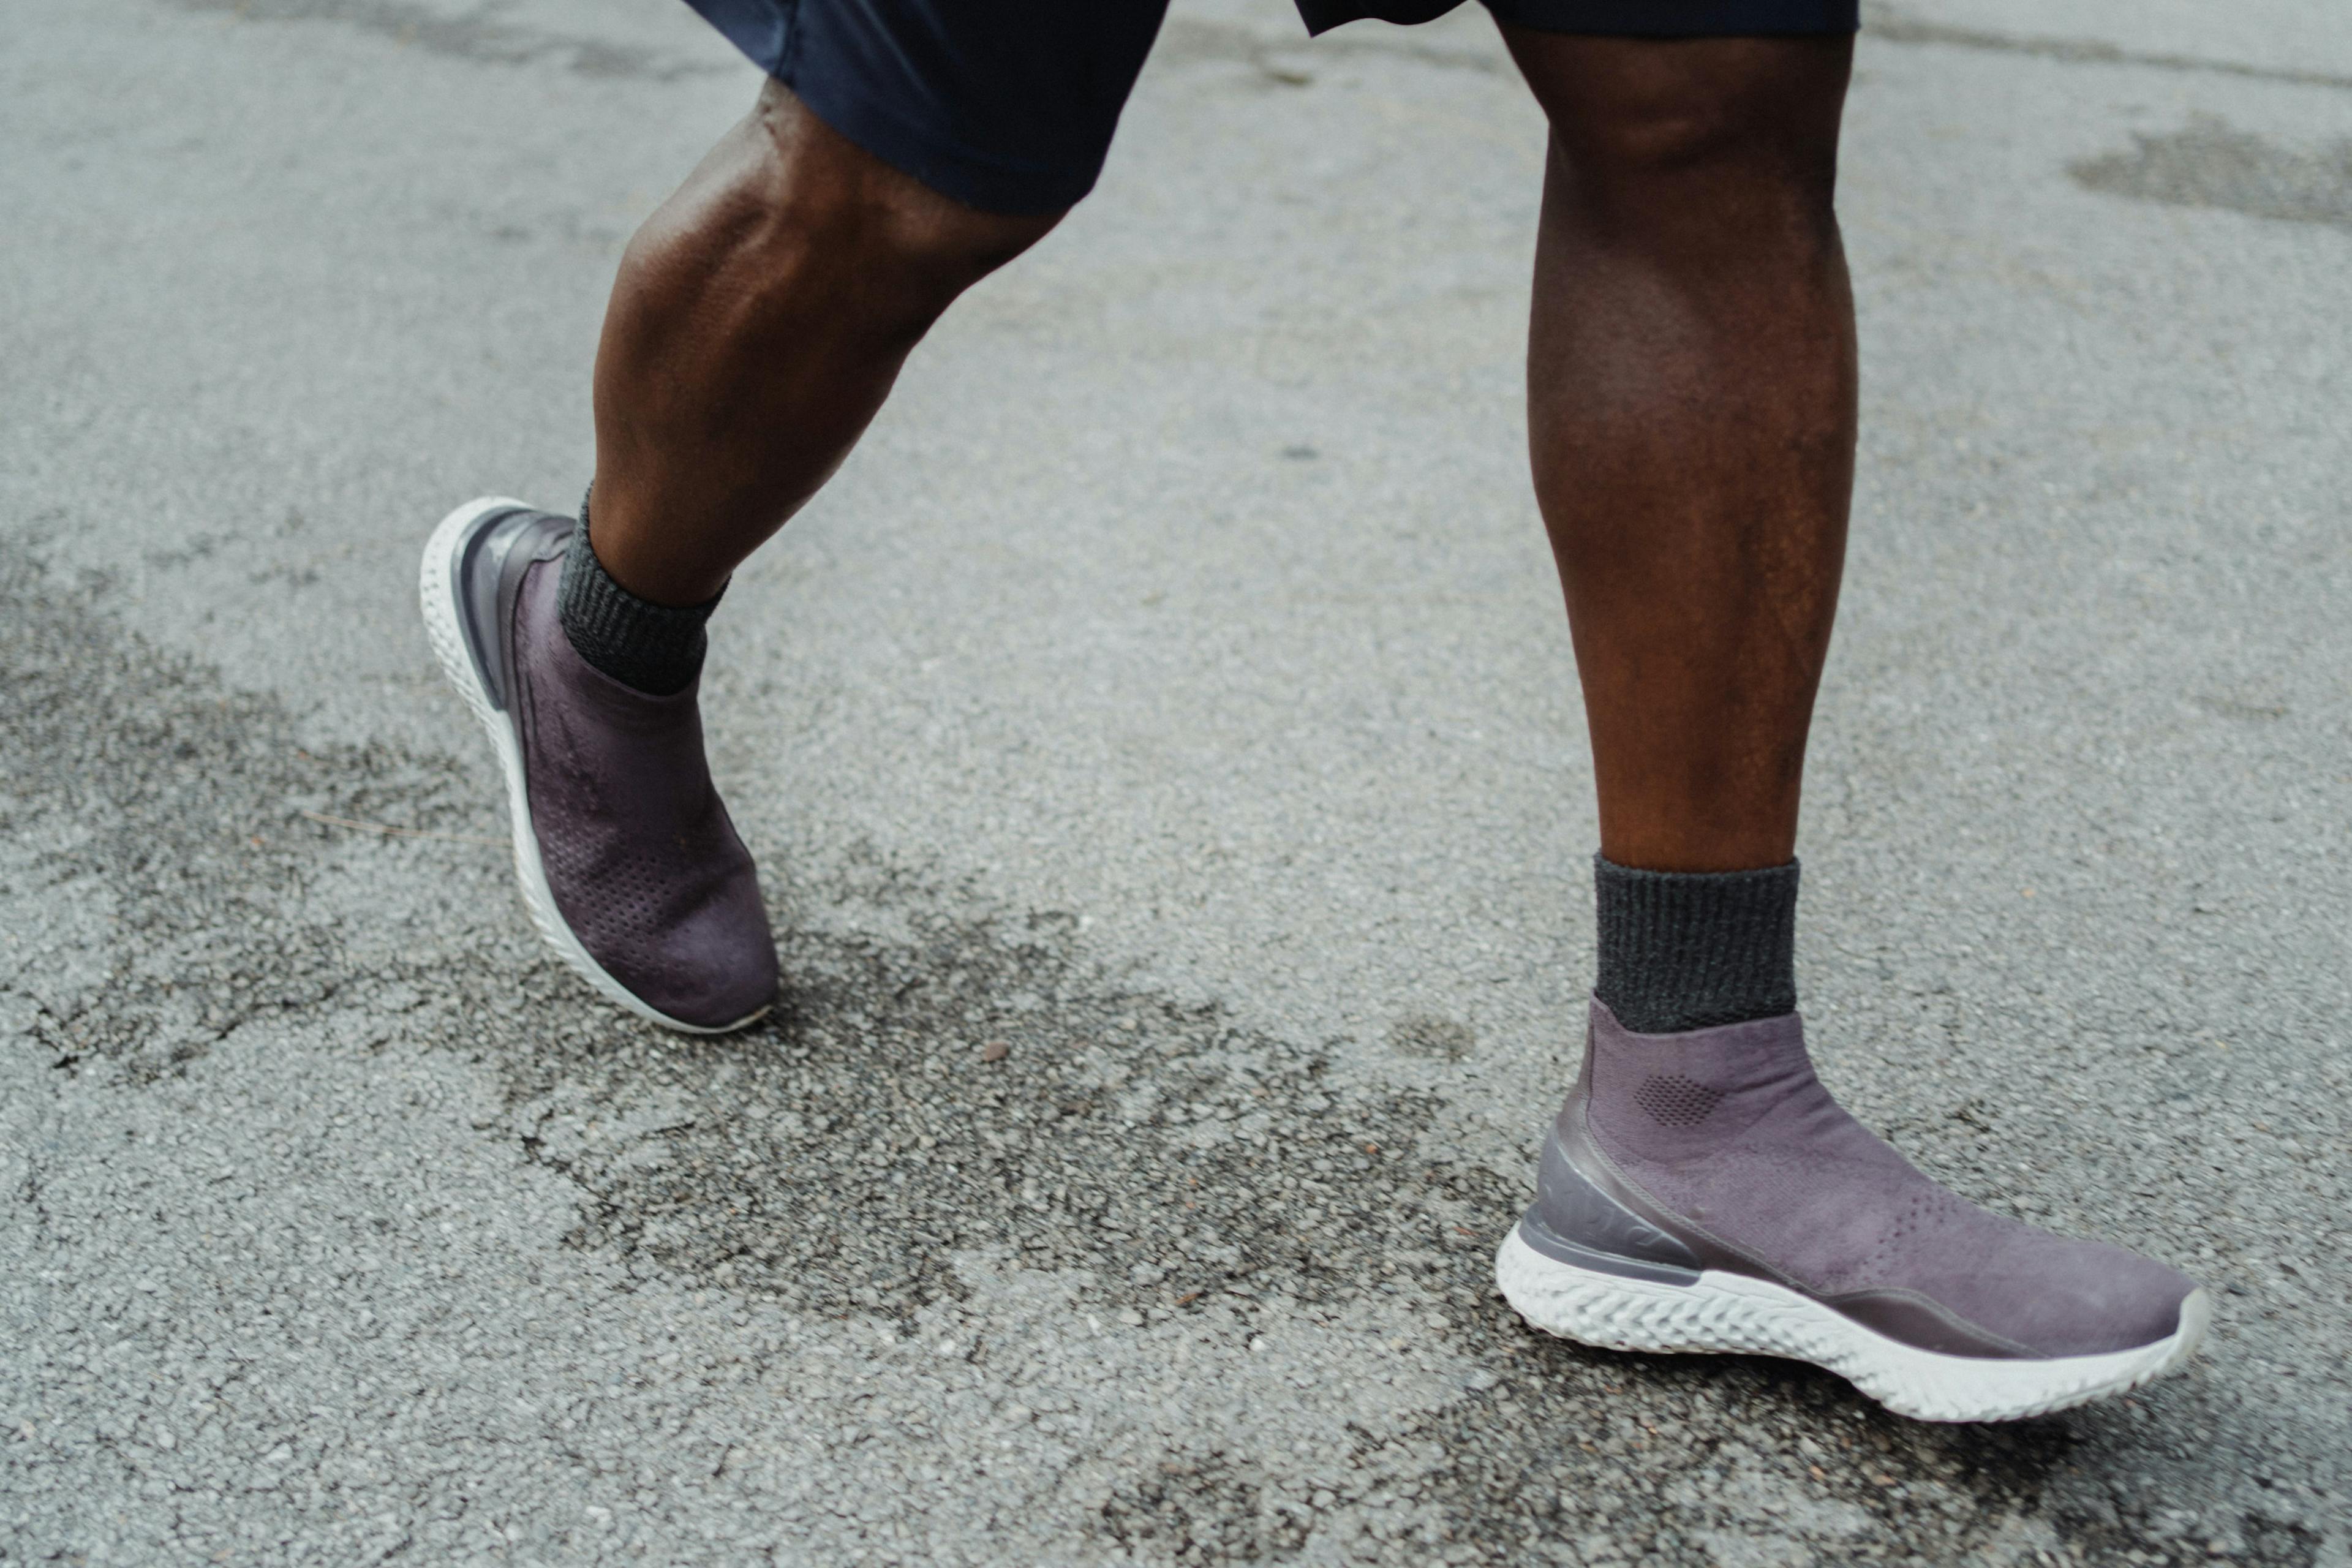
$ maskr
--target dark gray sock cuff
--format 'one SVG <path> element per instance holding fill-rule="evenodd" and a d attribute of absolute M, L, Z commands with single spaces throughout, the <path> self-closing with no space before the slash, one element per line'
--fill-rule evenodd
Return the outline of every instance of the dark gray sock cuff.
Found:
<path fill-rule="evenodd" d="M 1789 1014 L 1796 1008 L 1793 944 L 1800 865 L 1719 873 L 1662 872 L 1621 867 L 1596 855 L 1599 974 L 1594 993 L 1627 1029 L 1646 1034 L 1674 1033 Z"/>
<path fill-rule="evenodd" d="M 698 605 L 677 607 L 659 605 L 632 595 L 607 574 L 591 548 L 587 500 L 583 498 L 581 521 L 562 563 L 558 593 L 559 616 L 568 638 L 583 661 L 623 684 L 651 695 L 669 695 L 685 689 L 699 672 L 707 647 L 705 624 L 724 594 Z"/>

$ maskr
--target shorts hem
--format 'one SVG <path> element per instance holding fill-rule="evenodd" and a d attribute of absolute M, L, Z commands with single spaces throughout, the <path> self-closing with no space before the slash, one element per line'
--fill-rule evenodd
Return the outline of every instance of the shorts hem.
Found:
<path fill-rule="evenodd" d="M 793 91 L 807 109 L 845 139 L 943 196 L 977 209 L 1010 216 L 1041 216 L 1067 210 L 1090 192 L 1100 175 L 1101 159 L 1086 167 L 1029 163 L 980 154 L 946 135 L 912 123 L 887 105 L 855 72 L 835 63 L 820 46 L 814 59 L 806 47 L 806 18 L 801 15 L 802 0 L 688 0 L 691 6 L 758 67 Z"/>
<path fill-rule="evenodd" d="M 858 147 L 943 196 L 976 209 L 1005 216 L 1045 216 L 1070 209 L 1091 192 L 1099 176 L 1099 165 L 1081 173 L 1023 167 L 989 160 L 908 123 L 871 99 L 829 75 L 801 82 L 778 72 L 776 78 L 826 125 Z"/>

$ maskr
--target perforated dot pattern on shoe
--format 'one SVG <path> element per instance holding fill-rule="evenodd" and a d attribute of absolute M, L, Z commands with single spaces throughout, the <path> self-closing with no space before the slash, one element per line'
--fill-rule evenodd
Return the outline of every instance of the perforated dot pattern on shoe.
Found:
<path fill-rule="evenodd" d="M 1671 1127 L 1693 1126 L 1708 1117 L 1724 1098 L 1723 1092 L 1680 1074 L 1650 1075 L 1635 1092 L 1636 1101 L 1658 1125 Z"/>
<path fill-rule="evenodd" d="M 639 952 L 662 947 L 678 910 L 690 907 L 714 876 L 709 862 L 681 847 L 677 859 L 665 860 L 615 845 L 609 823 L 579 823 L 560 818 L 538 824 L 540 847 L 551 886 L 574 895 L 576 932 L 601 962 L 611 962 L 611 955 Z"/>
<path fill-rule="evenodd" d="M 1977 1207 L 1947 1190 L 1924 1180 L 1916 1183 L 1893 1211 L 1872 1253 L 1847 1286 L 1858 1289 L 1904 1269 L 1918 1253 L 1955 1229 L 1967 1227 L 1979 1213 Z"/>
<path fill-rule="evenodd" d="M 667 968 L 679 952 L 680 921 L 743 867 L 744 856 L 694 753 L 683 752 L 657 759 L 635 754 L 587 724 L 562 727 L 551 721 L 543 726 L 535 764 L 543 786 L 533 794 L 533 826 L 551 891 L 577 939 L 600 964 L 635 977 Z"/>

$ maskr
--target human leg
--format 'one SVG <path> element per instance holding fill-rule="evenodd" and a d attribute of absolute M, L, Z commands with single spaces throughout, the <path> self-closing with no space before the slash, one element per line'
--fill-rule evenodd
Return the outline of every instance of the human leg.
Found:
<path fill-rule="evenodd" d="M 1052 215 L 1007 217 L 952 203 L 840 136 L 775 83 L 639 233 L 622 261 L 596 367 L 598 465 L 589 528 L 502 500 L 472 503 L 446 518 L 426 550 L 420 597 L 444 667 L 491 734 L 506 777 L 525 907 L 556 951 L 607 998 L 668 1027 L 703 1032 L 738 1028 L 763 1013 L 777 985 L 774 952 L 753 865 L 709 777 L 695 690 L 703 648 L 701 625 L 732 570 L 832 474 L 881 403 L 908 351 L 958 292 L 1046 232 Z"/>
<path fill-rule="evenodd" d="M 840 135 L 772 80 L 753 110 L 639 230 L 625 255 L 606 316 L 595 367 L 597 465 L 593 491 L 594 552 L 619 584 L 656 605 L 696 605 L 717 595 L 730 573 L 829 479 L 882 404 L 909 352 L 959 293 L 1040 239 L 1061 216 L 987 213 L 943 196 Z"/>
<path fill-rule="evenodd" d="M 708 1033 L 742 1026 L 764 1012 L 777 987 L 775 954 L 751 860 L 710 784 L 696 699 L 705 621 L 731 570 L 830 477 L 881 404 L 910 349 L 960 291 L 1039 238 L 1094 180 L 1125 94 L 1159 21 L 1158 0 L 698 0 L 779 79 L 630 244 L 616 282 L 596 365 L 597 476 L 579 522 L 495 498 L 457 509 L 436 530 L 423 562 L 419 595 L 437 656 L 499 750 L 526 908 L 557 952 L 607 998 L 667 1027 Z"/>
<path fill-rule="evenodd" d="M 1553 126 L 1538 248 L 1528 365 L 1530 440 L 1538 497 L 1556 551 L 1585 694 L 1601 811 L 1601 994 L 1640 1029 L 1674 1029 L 1781 1014 L 1793 1008 L 1794 841 L 1807 730 L 1835 609 L 1851 485 L 1855 404 L 1853 308 L 1832 204 L 1838 133 L 1852 37 L 1658 40 L 1572 36 L 1510 26 L 1505 34 Z"/>
<path fill-rule="evenodd" d="M 691 0 L 700 13 L 772 75 L 761 100 L 631 241 L 609 306 L 595 366 L 594 552 L 617 583 L 647 601 L 674 607 L 707 603 L 734 567 L 826 481 L 880 406 L 908 353 L 958 294 L 1039 240 L 1096 182 L 1127 96 L 1156 35 L 1167 0 Z"/>
<path fill-rule="evenodd" d="M 1552 122 L 1528 351 L 1529 427 L 1537 488 L 1565 590 L 1593 745 L 1603 857 L 1619 865 L 1682 873 L 1783 866 L 1793 854 L 1806 733 L 1837 601 L 1854 447 L 1855 376 L 1852 300 L 1832 205 L 1838 127 L 1852 41 L 1846 37 L 1650 40 L 1573 37 L 1510 27 L 1506 35 Z"/>
<path fill-rule="evenodd" d="M 1933 1419 L 1990 1419 L 2036 1414 L 2131 1386 L 2184 1360 L 2202 1332 L 2206 1300 L 2189 1279 L 2121 1249 L 2054 1237 L 1985 1212 L 1936 1185 L 1838 1107 L 1813 1073 L 1793 1004 L 1794 839 L 1806 733 L 1834 613 L 1852 470 L 1855 387 L 1852 309 L 1832 206 L 1837 130 L 1850 45 L 1844 37 L 1654 40 L 1575 37 L 1506 27 L 1511 48 L 1552 121 L 1529 357 L 1529 420 L 1538 492 L 1559 566 L 1588 710 L 1601 807 L 1601 965 L 1584 1069 L 1548 1137 L 1533 1206 L 1497 1258 L 1505 1294 L 1539 1327 L 1623 1349 L 1763 1351 L 1831 1366 L 1897 1411 Z"/>

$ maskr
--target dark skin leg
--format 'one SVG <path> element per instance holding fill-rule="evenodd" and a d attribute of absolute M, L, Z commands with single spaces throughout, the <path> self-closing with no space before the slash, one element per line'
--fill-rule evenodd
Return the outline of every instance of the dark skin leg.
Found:
<path fill-rule="evenodd" d="M 1807 731 L 1836 608 L 1853 473 L 1856 387 L 1852 297 L 1832 205 L 1838 128 L 1852 54 L 1850 38 L 1645 40 L 1573 37 L 1506 27 L 1506 40 L 1550 121 L 1551 137 L 1538 248 L 1528 364 L 1529 426 L 1537 491 L 1563 584 L 1594 752 L 1602 853 L 1619 865 L 1703 872 L 1785 864 L 1793 856 Z"/>
<path fill-rule="evenodd" d="M 1060 216 L 1014 216 L 976 211 L 939 195 L 835 133 L 775 83 L 633 238 L 621 266 L 599 345 L 594 383 L 597 458 L 591 535 L 599 562 L 625 588 L 658 605 L 701 604 L 834 473 L 880 406 L 908 353 L 961 290 L 1044 237 Z"/>
<path fill-rule="evenodd" d="M 1506 30 L 1507 40 L 1553 125 L 1529 342 L 1530 428 L 1537 487 L 1566 593 L 1595 753 L 1603 854 L 1621 864 L 1677 871 L 1785 864 L 1793 851 L 1806 732 L 1834 611 L 1853 464 L 1854 382 L 1852 307 L 1832 205 L 1837 131 L 1852 46 L 1849 39 L 1650 41 Z M 947 200 L 855 148 L 774 87 L 632 242 L 613 297 L 596 370 L 595 549 L 623 586 L 659 604 L 702 602 L 831 475 L 881 404 L 909 349 L 960 291 L 1041 237 L 1057 219 L 983 214 Z"/>

